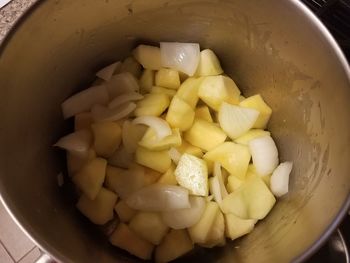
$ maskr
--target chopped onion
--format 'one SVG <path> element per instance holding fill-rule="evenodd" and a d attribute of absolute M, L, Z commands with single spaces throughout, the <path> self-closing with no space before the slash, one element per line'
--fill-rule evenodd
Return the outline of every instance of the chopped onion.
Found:
<path fill-rule="evenodd" d="M 188 190 L 182 187 L 178 186 L 157 184 L 153 184 L 143 188 L 136 192 L 126 199 L 127 204 L 132 208 L 137 210 L 146 211 L 169 211 L 187 208 L 191 207 L 189 200 L 189 195 Z"/>
<path fill-rule="evenodd" d="M 178 163 L 181 157 L 181 153 L 176 149 L 172 147 L 171 147 L 168 152 L 170 157 L 175 164 L 179 164 Z"/>
<path fill-rule="evenodd" d="M 130 167 L 133 163 L 134 162 L 134 158 L 133 154 L 128 152 L 125 147 L 126 146 L 122 145 L 114 152 L 112 156 L 109 157 L 108 162 L 110 164 L 117 167 L 125 168 L 125 169 Z"/>
<path fill-rule="evenodd" d="M 96 73 L 96 76 L 106 81 L 109 81 L 113 75 L 117 70 L 117 69 L 121 67 L 121 63 L 122 62 L 118 61 L 103 68 Z"/>
<path fill-rule="evenodd" d="M 59 139 L 59 140 L 53 145 L 59 147 L 68 151 L 73 154 L 81 156 L 85 156 L 87 154 L 91 144 L 92 140 L 92 135 L 90 131 L 85 129 L 81 130 L 79 130 L 70 134 L 67 135 Z"/>
<path fill-rule="evenodd" d="M 130 92 L 132 93 L 121 94 L 123 95 L 118 96 L 111 101 L 108 105 L 108 109 L 109 107 L 110 109 L 118 107 L 125 103 L 132 101 L 134 101 L 142 99 L 144 97 L 140 94 L 135 92 Z"/>
<path fill-rule="evenodd" d="M 252 157 L 253 163 L 256 169 L 256 171 L 259 175 L 263 176 L 271 174 L 278 165 L 278 151 L 274 141 L 270 136 L 265 136 L 258 138 L 254 139 L 249 142 L 249 146 Z"/>
<path fill-rule="evenodd" d="M 73 95 L 63 102 L 61 106 L 64 118 L 66 119 L 84 111 L 89 111 L 93 105 L 98 104 L 106 104 L 109 100 L 107 89 L 104 85 L 97 86 L 91 87 Z"/>
<path fill-rule="evenodd" d="M 160 42 L 161 61 L 163 67 L 171 68 L 182 72 L 190 76 L 193 76 L 198 66 L 200 58 L 200 47 L 198 43 L 187 43 L 165 42 Z"/>
<path fill-rule="evenodd" d="M 223 198 L 221 194 L 220 184 L 217 176 L 216 176 L 209 178 L 209 187 L 210 191 L 212 194 L 215 201 L 220 205 L 222 204 Z"/>
<path fill-rule="evenodd" d="M 233 105 L 223 102 L 220 107 L 218 115 L 218 120 L 221 127 L 227 134 L 231 139 L 235 139 L 239 137 L 251 129 L 256 121 L 259 115 L 258 111 L 254 109 L 241 107 L 239 106 Z"/>
<path fill-rule="evenodd" d="M 142 124 L 146 125 L 150 127 L 154 130 L 157 135 L 158 139 L 159 140 L 163 139 L 163 138 L 172 134 L 172 131 L 169 125 L 166 121 L 161 118 L 152 116 L 141 116 L 139 117 L 138 117 L 133 120 L 133 124 Z"/>
<path fill-rule="evenodd" d="M 274 171 L 270 179 L 270 187 L 272 192 L 275 196 L 280 197 L 288 193 L 289 177 L 291 171 L 293 166 L 293 162 L 284 162 L 279 165 Z"/>
<path fill-rule="evenodd" d="M 139 125 L 135 124 L 128 120 L 127 120 L 123 122 L 122 131 L 122 139 L 125 150 L 129 153 L 134 153 L 138 147 L 138 143 L 142 138 L 145 133 L 147 128 L 143 125 Z"/>
<path fill-rule="evenodd" d="M 94 120 L 94 121 L 98 122 L 103 121 L 116 121 L 128 116 L 129 114 L 133 112 L 136 107 L 136 103 L 127 103 L 116 108 L 110 109 L 104 106 L 96 104 L 91 110 L 91 113 Z"/>
<path fill-rule="evenodd" d="M 162 214 L 162 218 L 164 223 L 170 227 L 174 229 L 184 229 L 192 226 L 196 224 L 200 219 L 205 209 L 206 203 L 205 199 L 202 197 L 195 196 L 191 196 L 190 195 L 189 200 L 191 207 L 189 208 L 181 209 L 172 211 L 164 212 Z"/>
<path fill-rule="evenodd" d="M 135 92 L 139 92 L 139 88 L 138 81 L 131 73 L 127 72 L 123 72 L 115 75 L 106 83 L 107 89 L 111 98 L 114 98 L 119 95 L 125 93 Z"/>
<path fill-rule="evenodd" d="M 221 165 L 219 162 L 214 162 L 214 166 L 213 175 L 218 178 L 219 183 L 220 187 L 220 190 L 222 198 L 225 198 L 228 194 L 228 193 L 225 186 L 222 174 Z"/>

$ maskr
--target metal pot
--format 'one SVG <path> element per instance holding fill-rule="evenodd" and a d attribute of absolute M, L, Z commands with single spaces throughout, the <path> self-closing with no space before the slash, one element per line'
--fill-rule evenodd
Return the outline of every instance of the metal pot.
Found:
<path fill-rule="evenodd" d="M 121 0 L 117 1 L 101 0 L 50 0 L 38 2 L 21 20 L 10 33 L 0 49 L 0 115 L 1 119 L 0 138 L 0 190 L 2 199 L 15 219 L 39 246 L 59 262 L 130 262 L 136 260 L 120 250 L 112 247 L 102 235 L 78 214 L 69 195 L 69 184 L 62 188 L 57 187 L 56 175 L 64 169 L 64 160 L 50 147 L 58 137 L 67 131 L 68 124 L 64 123 L 60 111 L 60 103 L 80 88 L 85 88 L 92 80 L 95 71 L 108 63 L 125 57 L 138 42 L 178 41 L 199 42 L 203 48 L 212 48 L 219 56 L 225 70 L 236 82 L 245 95 L 261 93 L 274 111 L 269 127 L 279 147 L 280 160 L 294 160 L 294 170 L 291 176 L 290 193 L 279 201 L 267 218 L 260 222 L 251 234 L 222 248 L 210 250 L 199 250 L 185 258 L 190 262 L 276 262 L 303 261 L 319 247 L 336 227 L 349 206 L 350 136 L 350 73 L 344 57 L 331 35 L 310 11 L 297 0 L 252 0 L 248 1 L 230 0 Z"/>

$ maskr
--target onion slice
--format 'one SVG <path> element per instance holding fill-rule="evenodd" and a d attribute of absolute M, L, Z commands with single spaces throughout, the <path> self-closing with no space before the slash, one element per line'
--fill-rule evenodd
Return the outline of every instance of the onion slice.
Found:
<path fill-rule="evenodd" d="M 134 101 L 138 100 L 143 99 L 143 96 L 140 94 L 135 92 L 131 92 L 129 93 L 123 94 L 115 98 L 108 104 L 108 108 L 110 109 L 118 107 L 125 103 L 132 101 Z"/>
<path fill-rule="evenodd" d="M 63 102 L 61 106 L 64 118 L 66 119 L 84 111 L 89 111 L 93 105 L 98 104 L 106 104 L 109 100 L 107 89 L 103 84 L 98 86 L 91 87 L 80 92 L 70 97 Z"/>
<path fill-rule="evenodd" d="M 168 152 L 170 157 L 175 164 L 178 164 L 179 160 L 180 162 L 181 154 L 176 148 L 172 147 L 171 147 Z"/>
<path fill-rule="evenodd" d="M 139 92 L 139 88 L 138 81 L 131 73 L 127 72 L 122 72 L 122 73 L 114 75 L 112 77 L 106 84 L 107 89 L 111 98 L 114 98 L 119 95 L 125 93 L 135 92 Z"/>
<path fill-rule="evenodd" d="M 68 151 L 73 154 L 80 156 L 85 156 L 85 154 L 87 154 L 91 144 L 92 140 L 92 135 L 90 131 L 85 129 L 81 130 L 79 130 L 70 134 L 67 135 L 59 139 L 53 146 L 59 147 Z"/>
<path fill-rule="evenodd" d="M 136 107 L 136 103 L 129 103 L 120 106 L 116 108 L 110 109 L 101 105 L 96 105 L 91 109 L 91 113 L 94 120 L 94 121 L 98 122 L 103 121 L 116 121 L 128 116 L 129 114 L 133 112 Z"/>
<path fill-rule="evenodd" d="M 277 166 L 279 161 L 278 158 L 278 151 L 275 143 L 270 136 L 265 136 L 258 138 L 254 139 L 249 142 L 249 146 L 252 157 L 253 163 L 256 169 L 256 171 L 259 175 L 263 176 L 271 174 Z"/>
<path fill-rule="evenodd" d="M 171 68 L 182 72 L 190 76 L 194 75 L 197 69 L 200 59 L 200 47 L 198 43 L 188 43 L 166 42 L 160 42 L 161 61 L 163 67 Z"/>
<path fill-rule="evenodd" d="M 119 61 L 116 62 L 105 67 L 100 70 L 96 73 L 96 76 L 106 81 L 109 81 L 113 75 L 121 66 L 121 62 Z"/>
<path fill-rule="evenodd" d="M 220 184 L 217 176 L 216 176 L 209 178 L 209 186 L 210 192 L 213 196 L 214 200 L 219 204 L 220 208 L 223 200 L 223 198 L 221 194 Z"/>
<path fill-rule="evenodd" d="M 191 207 L 189 200 L 189 195 L 188 190 L 182 187 L 178 186 L 157 184 L 152 184 L 141 189 L 134 193 L 126 199 L 126 203 L 132 208 L 137 210 L 146 211 L 169 211 L 187 208 Z"/>
<path fill-rule="evenodd" d="M 280 197 L 288 193 L 289 177 L 291 171 L 293 166 L 293 162 L 284 162 L 279 165 L 274 171 L 270 179 L 270 188 L 272 192 L 275 196 Z"/>
<path fill-rule="evenodd" d="M 138 117 L 133 120 L 133 124 L 143 124 L 148 126 L 152 128 L 155 132 L 157 134 L 158 140 L 160 140 L 172 134 L 172 131 L 168 123 L 164 120 L 158 117 L 150 116 L 141 116 L 139 117 Z"/>
<path fill-rule="evenodd" d="M 196 196 L 191 196 L 190 195 L 189 200 L 191 207 L 189 208 L 182 209 L 171 211 L 164 212 L 160 215 L 162 215 L 163 222 L 170 227 L 174 229 L 184 229 L 192 226 L 196 224 L 200 219 L 205 209 L 206 205 L 206 203 L 205 198 Z"/>
<path fill-rule="evenodd" d="M 220 188 L 220 192 L 223 199 L 228 195 L 228 193 L 225 186 L 222 174 L 221 165 L 219 162 L 214 162 L 214 164 L 213 175 L 218 178 L 218 180 Z"/>

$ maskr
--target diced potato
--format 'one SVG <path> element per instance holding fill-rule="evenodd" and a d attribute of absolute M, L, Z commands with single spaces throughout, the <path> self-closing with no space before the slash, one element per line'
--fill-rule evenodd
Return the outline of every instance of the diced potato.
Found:
<path fill-rule="evenodd" d="M 96 154 L 94 150 L 93 149 L 89 149 L 87 155 L 85 156 L 76 155 L 76 154 L 69 152 L 68 151 L 66 157 L 67 161 L 67 165 L 68 175 L 71 177 L 73 177 L 75 173 L 76 173 L 88 162 L 95 158 L 96 158 Z"/>
<path fill-rule="evenodd" d="M 201 78 L 191 78 L 193 77 L 189 78 L 184 82 L 183 82 L 178 90 L 176 95 L 180 98 L 186 102 L 194 109 L 199 99 L 198 94 L 198 90 L 201 83 L 203 79 Z"/>
<path fill-rule="evenodd" d="M 231 193 L 226 197 L 224 198 L 221 206 L 221 210 L 226 214 L 232 213 L 241 218 L 245 219 L 249 218 L 248 210 L 248 206 L 244 196 L 244 191 L 240 188 L 235 191 Z"/>
<path fill-rule="evenodd" d="M 130 229 L 132 230 L 142 238 L 147 241 L 155 245 L 159 244 L 168 231 L 168 226 L 164 224 L 161 217 L 159 213 L 151 212 L 138 212 L 132 219 L 129 224 Z"/>
<path fill-rule="evenodd" d="M 201 159 L 186 153 L 182 155 L 174 173 L 177 180 L 180 185 L 190 190 L 190 194 L 202 196 L 208 196 L 208 173 L 206 163 Z"/>
<path fill-rule="evenodd" d="M 176 147 L 181 145 L 182 141 L 179 129 L 172 129 L 172 134 L 163 138 L 163 139 L 159 140 L 157 135 L 155 131 L 151 128 L 148 128 L 148 129 L 141 140 L 139 141 L 139 145 L 150 150 L 158 151 L 160 150 L 164 150 L 168 149 L 172 147 Z"/>
<path fill-rule="evenodd" d="M 251 157 L 248 147 L 244 145 L 236 144 L 232 142 L 224 142 L 204 155 L 204 159 L 209 160 L 214 162 L 216 161 L 220 163 L 229 173 L 236 176 L 240 179 L 244 179 L 246 174 Z"/>
<path fill-rule="evenodd" d="M 195 119 L 192 126 L 189 130 L 184 133 L 184 138 L 191 144 L 207 151 L 208 151 L 223 143 L 226 139 L 226 135 L 224 131 L 222 131 L 220 127 L 213 123 L 208 122 L 204 120 L 199 119 Z"/>
<path fill-rule="evenodd" d="M 94 138 L 94 148 L 96 152 L 97 155 L 102 156 L 106 158 L 110 157 L 119 146 L 122 138 L 122 132 L 121 127 L 117 124 L 113 122 L 100 122 L 92 124 L 91 128 L 93 132 Z"/>
<path fill-rule="evenodd" d="M 162 175 L 158 181 L 158 183 L 170 185 L 177 185 L 177 181 L 174 173 L 175 169 L 174 165 L 171 165 L 169 169 Z"/>
<path fill-rule="evenodd" d="M 135 233 L 125 224 L 121 222 L 110 237 L 110 241 L 113 245 L 118 247 L 129 252 L 129 253 L 138 257 L 145 260 L 149 260 L 151 259 L 154 246 L 150 242 L 146 241 L 141 238 Z"/>
<path fill-rule="evenodd" d="M 92 122 L 93 122 L 92 117 L 90 112 L 84 112 L 77 114 L 74 118 L 74 129 L 75 131 L 85 129 L 89 129 Z"/>
<path fill-rule="evenodd" d="M 177 150 L 182 154 L 187 153 L 195 156 L 199 158 L 200 158 L 204 155 L 203 154 L 202 150 L 198 147 L 192 145 L 184 140 L 182 140 L 182 144 L 178 147 L 176 147 L 176 151 Z"/>
<path fill-rule="evenodd" d="M 217 246 L 222 246 L 226 243 L 225 238 L 225 225 L 224 216 L 221 211 L 219 211 L 214 222 L 212 227 L 208 235 L 207 240 L 204 244 L 199 244 L 204 247 L 211 248 Z"/>
<path fill-rule="evenodd" d="M 270 188 L 270 182 L 271 174 L 263 176 L 257 173 L 255 166 L 252 164 L 251 163 L 248 167 L 247 173 L 246 175 L 246 179 L 256 176 L 258 176 L 263 180 L 266 185 L 266 186 Z"/>
<path fill-rule="evenodd" d="M 244 181 L 233 175 L 230 175 L 228 178 L 227 188 L 228 192 L 232 193 L 233 192 L 239 188 L 243 183 Z"/>
<path fill-rule="evenodd" d="M 132 57 L 127 57 L 123 62 L 119 70 L 121 71 L 119 72 L 128 72 L 135 76 L 137 78 L 139 78 L 140 77 L 142 68 L 140 64 Z"/>
<path fill-rule="evenodd" d="M 155 70 L 159 70 L 161 67 L 161 60 L 160 49 L 161 48 L 152 46 L 144 45 L 139 45 L 138 47 L 133 50 L 133 55 L 136 60 L 146 69 Z"/>
<path fill-rule="evenodd" d="M 117 195 L 110 191 L 102 187 L 94 200 L 92 200 L 88 197 L 86 195 L 82 195 L 79 200 L 76 206 L 80 212 L 86 216 L 89 220 L 95 224 L 102 225 L 106 223 L 113 218 L 113 209 L 117 200 Z"/>
<path fill-rule="evenodd" d="M 252 219 L 243 219 L 238 217 L 233 214 L 226 214 L 224 215 L 225 219 L 225 231 L 226 237 L 231 239 L 232 240 L 233 240 L 249 233 L 253 230 L 256 220 Z"/>
<path fill-rule="evenodd" d="M 243 107 L 251 108 L 256 110 L 260 113 L 258 118 L 254 124 L 253 128 L 258 128 L 265 129 L 270 118 L 272 113 L 272 109 L 267 105 L 259 93 L 256 95 L 252 96 L 245 99 L 246 100 L 241 101 L 239 105 Z"/>
<path fill-rule="evenodd" d="M 130 169 L 126 170 L 111 166 L 107 166 L 106 173 L 106 179 L 105 184 L 107 188 L 112 190 L 118 194 L 122 199 L 126 199 L 130 195 L 141 188 L 145 185 L 144 172 L 144 168 L 138 165 L 133 165 Z"/>
<path fill-rule="evenodd" d="M 172 98 L 172 97 L 176 95 L 176 90 L 165 88 L 163 87 L 153 86 L 150 91 L 152 93 L 160 93 L 165 94 Z"/>
<path fill-rule="evenodd" d="M 156 86 L 158 86 L 171 89 L 178 89 L 180 86 L 180 79 L 178 71 L 171 69 L 166 68 L 162 68 L 156 72 L 155 78 L 155 82 Z"/>
<path fill-rule="evenodd" d="M 208 106 L 217 111 L 218 111 L 220 106 L 222 102 L 225 102 L 233 104 L 239 104 L 239 99 L 240 91 L 232 79 L 228 77 L 224 76 L 208 76 L 203 79 L 201 83 L 199 88 L 198 93 L 199 98 L 203 100 Z"/>
<path fill-rule="evenodd" d="M 188 229 L 191 238 L 194 243 L 199 243 L 199 244 L 207 242 L 209 234 L 216 220 L 217 215 L 220 211 L 218 204 L 216 202 L 210 201 L 212 202 L 208 202 L 205 210 L 199 222 L 193 226 Z"/>
<path fill-rule="evenodd" d="M 197 107 L 195 111 L 195 118 L 200 119 L 202 119 L 208 122 L 211 122 L 212 124 L 213 120 L 209 109 L 207 106 L 199 106 L 201 107 Z"/>
<path fill-rule="evenodd" d="M 105 178 L 107 161 L 102 158 L 95 158 L 82 167 L 82 169 L 71 179 L 77 186 L 81 190 L 82 190 L 85 195 L 92 200 L 94 200 L 98 194 L 103 184 Z"/>
<path fill-rule="evenodd" d="M 133 124 L 131 121 L 127 120 L 123 122 L 122 131 L 122 141 L 126 151 L 130 153 L 134 153 L 136 150 L 138 146 L 138 142 L 141 140 L 145 133 L 147 129 L 148 128 L 143 125 Z"/>
<path fill-rule="evenodd" d="M 213 76 L 218 75 L 223 73 L 223 70 L 217 57 L 213 51 L 209 49 L 206 49 L 201 51 L 200 56 L 200 61 L 198 65 L 197 70 L 195 74 L 197 76 Z"/>
<path fill-rule="evenodd" d="M 108 164 L 118 167 L 127 169 L 128 168 L 131 166 L 134 161 L 134 157 L 132 153 L 129 153 L 123 145 L 120 147 L 114 152 L 112 156 L 108 158 Z"/>
<path fill-rule="evenodd" d="M 171 160 L 167 150 L 159 151 L 151 151 L 146 149 L 142 147 L 138 147 L 136 151 L 135 158 L 136 162 L 147 167 L 155 170 L 161 173 L 162 173 L 166 172 L 169 168 L 171 164 Z"/>
<path fill-rule="evenodd" d="M 269 136 L 271 135 L 269 131 L 267 131 L 259 129 L 252 129 L 250 130 L 241 136 L 234 140 L 236 141 L 234 142 L 245 145 L 249 145 L 249 142 L 254 139 L 265 136 Z"/>
<path fill-rule="evenodd" d="M 182 229 L 183 230 L 176 230 L 172 229 L 164 238 L 161 244 L 156 247 L 155 254 L 155 261 L 160 263 L 164 262 L 168 262 L 180 257 L 184 255 L 193 249 L 193 244 L 186 230 Z"/>
<path fill-rule="evenodd" d="M 144 98 L 137 103 L 137 107 L 134 112 L 135 116 L 160 116 L 168 107 L 170 103 L 170 100 L 168 95 L 159 93 L 152 93 L 144 96 Z"/>
<path fill-rule="evenodd" d="M 189 104 L 184 101 L 177 96 L 174 96 L 171 102 L 166 116 L 166 120 L 172 128 L 179 128 L 180 131 L 184 131 L 190 128 L 192 125 L 194 119 L 194 115 L 195 115 L 194 111 Z"/>
<path fill-rule="evenodd" d="M 121 222 L 129 222 L 132 218 L 137 212 L 137 211 L 128 206 L 124 200 L 120 200 L 115 206 L 114 209 L 118 216 Z"/>
<path fill-rule="evenodd" d="M 240 102 L 246 99 L 247 98 L 242 95 L 240 95 L 239 98 L 239 102 Z"/>
<path fill-rule="evenodd" d="M 142 73 L 142 74 L 139 80 L 140 90 L 142 94 L 150 92 L 152 87 L 153 87 L 154 83 L 154 75 L 155 75 L 154 71 L 149 69 L 145 69 Z"/>
<path fill-rule="evenodd" d="M 147 186 L 154 183 L 158 181 L 162 175 L 162 174 L 157 171 L 154 170 L 146 167 L 142 167 L 144 168 L 144 185 Z"/>
<path fill-rule="evenodd" d="M 179 70 L 179 74 L 181 83 L 182 83 L 188 78 L 190 77 L 187 75 L 187 74 L 180 71 Z"/>

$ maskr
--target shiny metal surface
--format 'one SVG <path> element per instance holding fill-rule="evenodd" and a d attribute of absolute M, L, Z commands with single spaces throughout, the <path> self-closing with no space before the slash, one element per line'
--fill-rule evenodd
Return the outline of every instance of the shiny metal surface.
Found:
<path fill-rule="evenodd" d="M 273 0 L 253 1 L 225 0 L 154 0 L 150 1 L 136 0 L 105 1 L 99 0 L 57 0 L 53 1 L 42 1 L 31 10 L 10 34 L 0 50 L 0 114 L 1 118 L 0 139 L 0 189 L 1 197 L 15 218 L 35 241 L 59 262 L 131 262 L 138 261 L 117 249 L 111 247 L 101 234 L 76 212 L 68 185 L 61 190 L 57 185 L 56 176 L 64 167 L 64 159 L 51 148 L 52 143 L 67 130 L 69 125 L 63 122 L 60 111 L 60 103 L 78 89 L 86 87 L 97 69 L 111 61 L 125 57 L 136 44 L 141 42 L 154 43 L 161 41 L 188 41 L 199 42 L 203 48 L 212 48 L 219 56 L 225 70 L 237 83 L 245 95 L 261 93 L 274 111 L 269 128 L 277 142 L 281 160 L 293 160 L 295 164 L 290 183 L 291 190 L 289 195 L 281 199 L 267 218 L 258 224 L 255 230 L 248 236 L 221 248 L 210 250 L 198 250 L 181 261 L 224 262 L 302 262 L 321 245 L 332 233 L 349 207 L 350 133 L 350 71 L 344 57 L 332 37 L 309 10 L 296 0 L 285 1 Z"/>

